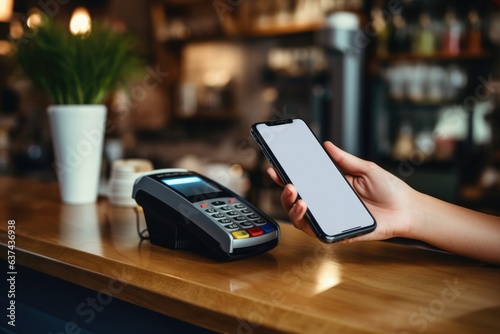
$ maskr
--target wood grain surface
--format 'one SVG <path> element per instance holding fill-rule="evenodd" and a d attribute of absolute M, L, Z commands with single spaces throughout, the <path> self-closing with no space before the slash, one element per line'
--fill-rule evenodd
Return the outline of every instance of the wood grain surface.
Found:
<path fill-rule="evenodd" d="M 138 305 L 218 332 L 235 333 L 349 333 L 353 332 L 380 333 L 500 333 L 500 268 L 446 253 L 419 247 L 390 242 L 369 242 L 346 245 L 321 243 L 285 223 L 281 223 L 282 233 L 279 245 L 269 253 L 233 262 L 216 262 L 196 253 L 170 250 L 139 240 L 136 229 L 136 216 L 133 209 L 114 207 L 103 197 L 95 205 L 69 206 L 61 204 L 57 185 L 0 176 L 0 250 L 2 258 L 7 259 L 7 220 L 16 220 L 16 260 L 19 264 Z"/>

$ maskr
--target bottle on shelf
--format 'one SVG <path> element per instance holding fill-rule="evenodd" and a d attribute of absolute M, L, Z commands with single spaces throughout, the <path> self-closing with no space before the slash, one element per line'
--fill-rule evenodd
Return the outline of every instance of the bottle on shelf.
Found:
<path fill-rule="evenodd" d="M 392 154 L 393 158 L 397 160 L 405 160 L 409 158 L 413 153 L 415 148 L 414 146 L 413 129 L 409 122 L 404 122 L 399 129 L 399 132 L 394 144 Z"/>
<path fill-rule="evenodd" d="M 431 25 L 431 19 L 428 13 L 422 13 L 419 18 L 419 24 L 417 32 L 415 35 L 414 45 L 413 48 L 416 53 L 425 55 L 429 55 L 435 53 L 436 49 L 436 37 Z"/>
<path fill-rule="evenodd" d="M 403 53 L 411 51 L 411 41 L 409 28 L 403 16 L 398 14 L 394 16 L 390 29 L 389 46 L 389 53 Z"/>
<path fill-rule="evenodd" d="M 376 34 L 377 44 L 377 55 L 383 57 L 388 56 L 388 45 L 390 34 L 388 23 L 382 10 L 378 8 L 371 11 L 371 15 L 372 21 L 372 28 Z"/>
<path fill-rule="evenodd" d="M 442 45 L 442 49 L 443 53 L 447 54 L 456 55 L 460 52 L 460 46 L 462 37 L 463 27 L 462 23 L 458 20 L 454 11 L 450 9 L 445 15 L 444 22 L 445 20 L 445 28 L 443 36 Z"/>
<path fill-rule="evenodd" d="M 482 49 L 482 41 L 481 22 L 477 11 L 471 10 L 468 14 L 468 23 L 466 35 L 466 41 L 465 46 L 467 51 L 473 54 L 477 54 L 481 53 Z"/>

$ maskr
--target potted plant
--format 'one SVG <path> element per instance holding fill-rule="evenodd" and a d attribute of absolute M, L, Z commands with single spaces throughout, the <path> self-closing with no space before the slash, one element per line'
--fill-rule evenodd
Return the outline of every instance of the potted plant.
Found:
<path fill-rule="evenodd" d="M 62 201 L 68 204 L 85 204 L 95 202 L 97 197 L 107 110 L 104 99 L 137 68 L 140 62 L 136 47 L 135 39 L 128 35 L 116 32 L 102 24 L 92 24 L 90 32 L 73 35 L 65 26 L 45 16 L 39 26 L 26 32 L 22 39 L 14 41 L 14 55 L 24 74 L 37 86 L 47 93 L 53 104 L 48 107 L 48 112 L 55 156 L 56 160 L 53 165 L 58 177 Z"/>

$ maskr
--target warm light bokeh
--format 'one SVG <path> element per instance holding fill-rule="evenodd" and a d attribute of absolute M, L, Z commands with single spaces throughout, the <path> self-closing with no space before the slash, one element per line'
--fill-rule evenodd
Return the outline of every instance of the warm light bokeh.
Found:
<path fill-rule="evenodd" d="M 43 19 L 42 14 L 36 9 L 34 9 L 29 12 L 29 14 L 26 24 L 27 22 L 27 26 L 32 29 L 35 29 L 42 23 Z"/>
<path fill-rule="evenodd" d="M 12 48 L 10 43 L 8 41 L 4 41 L 0 40 L 0 55 L 6 55 L 10 52 Z"/>
<path fill-rule="evenodd" d="M 73 35 L 84 35 L 90 32 L 91 28 L 91 18 L 89 13 L 85 7 L 79 7 L 74 10 L 70 22 L 70 30 Z"/>
<path fill-rule="evenodd" d="M 16 20 L 11 23 L 9 33 L 12 39 L 18 39 L 22 37 L 23 35 L 23 28 L 22 23 L 18 20 Z"/>
<path fill-rule="evenodd" d="M 9 22 L 11 18 L 13 9 L 13 0 L 3 0 L 1 1 L 0 2 L 0 21 Z"/>

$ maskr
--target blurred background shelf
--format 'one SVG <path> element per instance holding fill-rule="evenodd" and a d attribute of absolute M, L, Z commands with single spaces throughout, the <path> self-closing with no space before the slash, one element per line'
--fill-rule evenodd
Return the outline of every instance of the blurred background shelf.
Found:
<path fill-rule="evenodd" d="M 391 62 L 420 61 L 439 62 L 462 61 L 473 61 L 488 60 L 492 60 L 496 57 L 493 53 L 485 52 L 484 51 L 479 53 L 463 51 L 458 54 L 454 54 L 439 52 L 431 54 L 407 53 L 389 55 L 381 56 L 379 60 L 382 62 L 391 63 Z"/>

